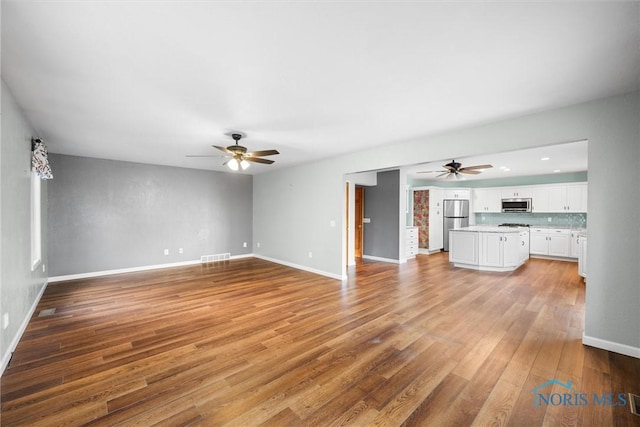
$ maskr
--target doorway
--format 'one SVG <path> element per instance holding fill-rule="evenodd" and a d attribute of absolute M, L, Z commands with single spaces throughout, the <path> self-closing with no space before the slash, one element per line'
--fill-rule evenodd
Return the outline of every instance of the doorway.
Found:
<path fill-rule="evenodd" d="M 355 198 L 354 205 L 355 203 L 354 222 L 355 231 L 354 244 L 354 253 L 356 260 L 361 260 L 363 251 L 363 222 L 364 208 L 363 210 L 364 202 L 364 187 L 360 186 L 355 186 Z"/>

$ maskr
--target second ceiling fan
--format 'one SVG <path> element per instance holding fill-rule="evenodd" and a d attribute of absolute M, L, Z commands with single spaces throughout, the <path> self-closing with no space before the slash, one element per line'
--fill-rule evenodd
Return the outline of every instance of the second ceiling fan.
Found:
<path fill-rule="evenodd" d="M 416 173 L 441 173 L 435 177 L 448 176 L 453 176 L 459 178 L 458 174 L 471 174 L 476 175 L 481 173 L 485 169 L 492 168 L 493 166 L 489 164 L 482 165 L 478 165 L 463 167 L 461 163 L 460 163 L 453 160 L 449 163 L 443 165 L 444 170 L 426 171 L 420 171 Z"/>

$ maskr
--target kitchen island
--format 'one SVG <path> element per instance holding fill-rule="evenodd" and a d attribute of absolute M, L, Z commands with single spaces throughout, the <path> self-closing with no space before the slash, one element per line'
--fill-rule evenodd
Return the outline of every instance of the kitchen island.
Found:
<path fill-rule="evenodd" d="M 510 227 L 484 226 L 472 226 L 451 230 L 449 237 L 450 244 L 449 253 L 449 260 L 456 267 L 490 271 L 512 271 L 524 264 L 529 257 L 529 229 L 525 227 Z"/>

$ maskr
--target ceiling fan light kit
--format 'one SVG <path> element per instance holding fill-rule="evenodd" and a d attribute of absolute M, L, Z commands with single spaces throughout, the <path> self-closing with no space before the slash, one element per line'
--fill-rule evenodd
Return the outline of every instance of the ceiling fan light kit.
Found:
<path fill-rule="evenodd" d="M 226 163 L 229 168 L 234 171 L 236 171 L 240 169 L 243 170 L 247 169 L 250 165 L 250 163 L 243 159 L 239 160 L 238 158 L 232 158 Z"/>
<path fill-rule="evenodd" d="M 266 164 L 273 164 L 274 160 L 264 159 L 260 157 L 280 154 L 277 150 L 264 150 L 252 152 L 247 152 L 247 148 L 238 144 L 239 140 L 243 138 L 243 135 L 239 133 L 232 133 L 231 136 L 236 144 L 224 147 L 213 145 L 217 150 L 221 151 L 226 155 L 223 157 L 231 157 L 223 164 L 233 171 L 245 170 L 250 166 L 250 162 Z M 217 157 L 215 156 L 186 156 L 189 157 Z"/>

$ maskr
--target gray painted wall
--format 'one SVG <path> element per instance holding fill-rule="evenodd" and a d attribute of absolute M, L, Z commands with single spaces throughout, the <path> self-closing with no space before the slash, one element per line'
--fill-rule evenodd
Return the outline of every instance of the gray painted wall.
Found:
<path fill-rule="evenodd" d="M 49 224 L 49 259 L 51 276 L 67 275 L 198 260 L 203 255 L 226 253 L 237 255 L 252 253 L 252 176 L 199 170 L 52 154 L 51 163 L 55 176 L 49 186 L 48 220 Z M 169 255 L 164 255 L 164 249 L 169 249 Z M 183 254 L 178 253 L 178 248 L 183 248 Z"/>
<path fill-rule="evenodd" d="M 640 309 L 640 188 L 637 184 L 640 172 L 640 128 L 638 124 L 640 113 L 639 92 L 618 96 L 435 135 L 425 135 L 414 140 L 372 149 L 262 174 L 254 182 L 254 241 L 262 244 L 253 252 L 306 267 L 322 270 L 331 275 L 346 275 L 345 203 L 344 175 L 358 171 L 395 168 L 407 164 L 521 149 L 585 139 L 589 139 L 589 253 L 589 281 L 587 292 L 585 335 L 640 350 Z M 309 259 L 303 255 L 302 249 L 310 247 L 324 248 Z M 327 225 L 332 218 L 341 221 L 333 229 Z M 285 210 L 283 203 L 296 204 L 292 210 Z M 626 175 L 621 177 L 619 170 L 624 170 Z"/>
<path fill-rule="evenodd" d="M 27 321 L 36 301 L 46 282 L 46 274 L 42 268 L 47 266 L 47 243 L 46 214 L 47 181 L 42 181 L 42 263 L 32 272 L 31 267 L 31 138 L 37 136 L 25 118 L 7 86 L 2 80 L 1 103 L 1 145 L 0 149 L 1 217 L 1 241 L 0 256 L 2 269 L 0 275 L 1 312 L 9 314 L 9 325 L 7 329 L 0 328 L 0 343 L 2 362 L 5 363 L 22 328 Z"/>
<path fill-rule="evenodd" d="M 399 200 L 400 170 L 393 170 L 377 173 L 377 186 L 364 187 L 364 217 L 369 218 L 372 222 L 363 224 L 364 229 L 363 238 L 363 255 L 399 260 Z"/>

